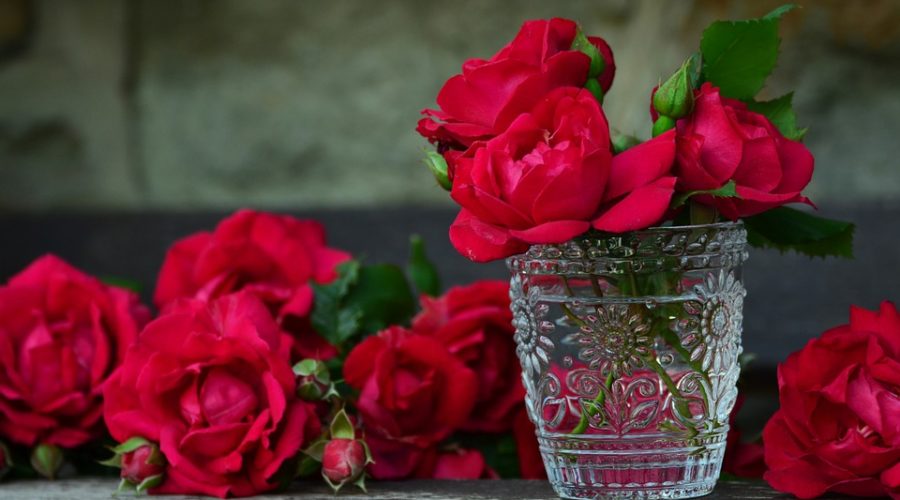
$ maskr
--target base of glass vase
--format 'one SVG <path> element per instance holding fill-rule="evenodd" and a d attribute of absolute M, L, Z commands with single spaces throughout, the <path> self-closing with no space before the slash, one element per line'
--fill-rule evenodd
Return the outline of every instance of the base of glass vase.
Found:
<path fill-rule="evenodd" d="M 699 497 L 711 493 L 719 477 L 725 446 L 725 433 L 705 437 L 686 440 L 673 440 L 669 438 L 638 438 L 600 439 L 596 437 L 563 435 L 540 436 L 541 452 L 551 485 L 562 499 L 674 499 Z"/>

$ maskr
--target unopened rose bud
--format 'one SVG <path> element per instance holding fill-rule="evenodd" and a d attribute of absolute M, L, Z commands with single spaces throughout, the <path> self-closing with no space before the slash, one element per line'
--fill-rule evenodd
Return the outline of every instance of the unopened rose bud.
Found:
<path fill-rule="evenodd" d="M 63 451 L 57 446 L 48 444 L 40 444 L 32 450 L 31 457 L 31 465 L 39 474 L 49 479 L 55 479 L 57 474 L 62 466 L 64 461 Z"/>
<path fill-rule="evenodd" d="M 297 393 L 300 398 L 309 401 L 317 401 L 338 395 L 332 382 L 328 368 L 323 362 L 313 359 L 305 359 L 294 365 L 293 370 L 297 378 Z"/>
<path fill-rule="evenodd" d="M 149 479 L 152 481 L 155 476 L 161 478 L 165 471 L 166 461 L 156 444 L 149 444 L 139 447 L 133 451 L 122 454 L 121 459 L 121 477 L 127 481 L 134 485 L 140 485 Z"/>
<path fill-rule="evenodd" d="M 0 479 L 2 479 L 9 471 L 12 467 L 12 459 L 8 449 L 4 443 L 0 442 Z"/>
<path fill-rule="evenodd" d="M 594 79 L 600 76 L 606 66 L 606 62 L 599 50 L 579 28 L 573 40 L 571 49 L 584 53 L 590 58 L 590 63 L 588 75 L 589 79 Z"/>
<path fill-rule="evenodd" d="M 668 79 L 660 85 L 654 94 L 652 100 L 653 108 L 661 115 L 676 119 L 686 116 L 692 111 L 694 102 L 694 91 L 692 83 L 693 79 L 692 74 L 695 70 L 694 57 L 687 61 Z"/>
<path fill-rule="evenodd" d="M 323 477 L 336 489 L 346 484 L 355 482 L 359 480 L 364 471 L 367 460 L 366 451 L 361 441 L 349 439 L 333 439 L 326 444 L 323 452 L 322 471 Z"/>
<path fill-rule="evenodd" d="M 435 179 L 442 188 L 449 191 L 452 187 L 452 183 L 450 179 L 448 163 L 442 154 L 438 152 L 430 151 L 426 153 L 425 162 Z"/>

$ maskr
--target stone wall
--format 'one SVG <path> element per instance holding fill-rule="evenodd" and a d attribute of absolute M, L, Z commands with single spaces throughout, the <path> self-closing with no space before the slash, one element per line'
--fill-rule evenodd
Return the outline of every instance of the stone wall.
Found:
<path fill-rule="evenodd" d="M 425 143 L 412 131 L 420 109 L 431 105 L 440 85 L 467 57 L 488 56 L 512 37 L 523 19 L 558 15 L 579 20 L 587 31 L 605 36 L 616 52 L 619 70 L 606 106 L 613 127 L 648 136 L 647 93 L 697 46 L 702 28 L 714 18 L 758 16 L 781 2 L 766 0 L 627 1 L 458 0 L 451 2 L 416 0 L 0 0 L 0 209 L 203 209 L 249 205 L 267 207 L 360 206 L 449 203 L 419 162 Z M 818 172 L 809 194 L 818 201 L 900 200 L 900 3 L 895 0 L 809 0 L 785 22 L 782 61 L 767 90 L 771 97 L 796 88 L 795 104 L 802 125 L 812 127 L 806 140 L 818 159 Z"/>

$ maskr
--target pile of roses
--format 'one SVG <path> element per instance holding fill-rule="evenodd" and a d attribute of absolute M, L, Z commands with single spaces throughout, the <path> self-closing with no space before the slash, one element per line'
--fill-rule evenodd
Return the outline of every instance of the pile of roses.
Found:
<path fill-rule="evenodd" d="M 523 418 L 523 395 L 515 353 L 507 283 L 490 281 L 454 288 L 439 297 L 422 294 L 420 312 L 379 331 L 361 330 L 334 344 L 315 329 L 316 297 L 348 277 L 339 275 L 352 260 L 350 254 L 327 246 L 323 227 L 316 222 L 244 209 L 223 220 L 214 231 L 197 233 L 175 242 L 166 254 L 153 296 L 159 313 L 153 320 L 134 292 L 105 284 L 52 256 L 41 257 L 0 289 L 0 444 L 0 475 L 12 469 L 27 476 L 24 465 L 52 478 L 85 456 L 108 458 L 99 446 L 108 434 L 117 442 L 107 463 L 121 468 L 122 486 L 157 493 L 247 496 L 265 492 L 317 471 L 335 488 L 362 481 L 366 472 L 377 480 L 419 477 L 459 479 L 499 476 L 476 446 L 515 436 L 522 442 L 521 470 L 524 477 L 541 477 L 543 471 L 530 424 Z M 421 261 L 418 270 L 436 274 L 428 262 Z M 362 284 L 344 284 L 350 294 Z"/>

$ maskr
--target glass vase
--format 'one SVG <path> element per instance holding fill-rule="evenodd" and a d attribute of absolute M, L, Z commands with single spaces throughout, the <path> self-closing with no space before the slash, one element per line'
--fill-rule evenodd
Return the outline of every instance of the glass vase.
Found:
<path fill-rule="evenodd" d="M 746 257 L 746 230 L 738 223 L 653 228 L 631 233 L 580 238 L 558 245 L 533 245 L 526 253 L 508 259 L 517 350 L 522 367 L 528 414 L 534 423 L 545 467 L 553 488 L 562 498 L 689 498 L 711 493 L 719 476 L 729 428 L 729 416 L 737 396 L 744 292 L 740 268 Z"/>

